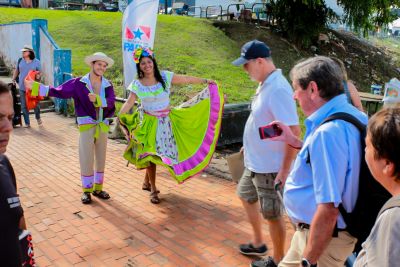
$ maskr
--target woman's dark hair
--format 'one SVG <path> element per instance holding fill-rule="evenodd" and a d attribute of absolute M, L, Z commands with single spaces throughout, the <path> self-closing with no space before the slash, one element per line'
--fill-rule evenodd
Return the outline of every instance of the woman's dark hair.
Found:
<path fill-rule="evenodd" d="M 375 155 L 374 155 L 376 159 L 385 159 L 393 163 L 395 168 L 394 171 L 394 175 L 396 179 L 400 181 L 400 154 L 398 150 L 400 146 L 400 104 L 397 104 L 396 106 L 384 108 L 372 116 L 368 123 L 368 133 L 372 144 L 375 150 Z"/>
<path fill-rule="evenodd" d="M 29 51 L 29 56 L 30 60 L 36 59 L 35 58 L 35 53 L 33 51 Z"/>
<path fill-rule="evenodd" d="M 151 59 L 153 63 L 154 75 L 157 81 L 160 82 L 164 89 L 164 90 L 166 89 L 166 85 L 165 82 L 162 77 L 157 64 L 156 60 L 151 56 L 146 56 Z M 136 64 L 138 78 L 142 78 L 144 77 L 144 73 L 140 68 L 140 63 L 144 56 L 141 56 L 139 60 L 139 63 Z"/>

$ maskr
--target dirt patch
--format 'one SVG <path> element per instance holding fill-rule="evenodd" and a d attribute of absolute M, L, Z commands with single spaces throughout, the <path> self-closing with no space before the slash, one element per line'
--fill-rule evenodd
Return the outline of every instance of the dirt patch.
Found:
<path fill-rule="evenodd" d="M 232 180 L 231 176 L 226 159 L 227 156 L 233 153 L 239 152 L 242 146 L 242 143 L 234 143 L 234 144 L 218 147 L 217 148 L 209 165 L 204 171 L 205 175 L 209 174 L 217 177 L 222 178 L 229 180 Z"/>
<path fill-rule="evenodd" d="M 281 68 L 287 77 L 290 70 L 300 59 L 317 55 L 334 56 L 343 60 L 347 68 L 349 79 L 353 80 L 357 86 L 358 90 L 362 91 L 369 92 L 371 84 L 382 84 L 399 75 L 396 69 L 396 65 L 388 49 L 375 46 L 363 38 L 358 37 L 352 33 L 341 31 L 329 31 L 326 35 L 327 38 L 317 45 L 311 47 L 307 50 L 298 48 L 293 45 L 278 34 L 271 31 L 270 27 L 259 26 L 252 24 L 248 24 L 237 22 L 216 21 L 212 24 L 221 30 L 230 38 L 235 41 L 241 46 L 246 42 L 253 39 L 257 39 L 266 42 L 271 49 L 274 61 L 278 68 Z M 204 172 L 226 179 L 231 179 L 228 167 L 225 159 L 227 155 L 239 151 L 241 144 L 234 144 L 234 145 L 218 148 L 209 166 Z"/>
<path fill-rule="evenodd" d="M 329 37 L 320 43 L 307 49 L 301 49 L 296 47 L 278 34 L 274 32 L 268 27 L 259 26 L 252 24 L 248 24 L 236 22 L 215 21 L 214 26 L 220 29 L 229 37 L 241 46 L 246 42 L 253 39 L 258 39 L 265 42 L 270 46 L 275 64 L 287 75 L 296 62 L 302 58 L 309 57 L 315 55 L 336 56 L 344 61 L 348 71 L 348 77 L 356 83 L 358 90 L 362 91 L 369 92 L 371 84 L 383 84 L 392 78 L 400 75 L 396 68 L 396 64 L 391 53 L 388 49 L 381 47 L 377 47 L 363 38 L 361 38 L 350 32 L 330 30 L 325 36 Z"/>

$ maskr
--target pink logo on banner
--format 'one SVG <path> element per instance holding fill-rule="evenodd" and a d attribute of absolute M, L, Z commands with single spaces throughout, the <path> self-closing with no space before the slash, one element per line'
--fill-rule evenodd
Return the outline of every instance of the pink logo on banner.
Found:
<path fill-rule="evenodd" d="M 143 31 L 144 35 L 145 41 L 149 41 L 150 39 L 151 32 L 151 28 L 146 26 L 139 26 L 139 30 L 140 29 Z"/>
<path fill-rule="evenodd" d="M 134 38 L 134 36 L 131 30 L 127 27 L 126 26 L 125 33 L 125 38 L 129 40 L 135 39 Z"/>
<path fill-rule="evenodd" d="M 135 40 L 139 41 L 146 42 L 150 41 L 151 32 L 151 28 L 147 26 L 137 26 L 139 27 L 134 27 L 130 29 L 127 26 L 125 29 L 125 38 L 128 40 Z"/>

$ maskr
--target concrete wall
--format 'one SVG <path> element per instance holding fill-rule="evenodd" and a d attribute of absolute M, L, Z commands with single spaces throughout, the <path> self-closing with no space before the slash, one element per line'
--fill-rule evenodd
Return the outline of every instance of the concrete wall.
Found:
<path fill-rule="evenodd" d="M 70 75 L 65 75 L 71 73 L 71 50 L 67 49 L 60 49 L 48 32 L 47 24 L 47 20 L 41 19 L 35 19 L 30 22 L 26 22 L 6 24 L 0 24 L 0 55 L 4 60 L 5 64 L 10 68 L 14 69 L 17 62 L 21 55 L 20 49 L 25 45 L 30 45 L 34 49 L 36 57 L 41 61 L 42 70 L 44 78 L 44 83 L 57 86 L 69 79 L 70 79 Z"/>
<path fill-rule="evenodd" d="M 45 33 L 41 28 L 39 32 L 40 36 L 40 49 L 42 73 L 46 82 L 46 84 L 50 84 L 53 85 L 54 83 L 54 52 L 55 48 L 52 43 L 47 37 Z"/>
<path fill-rule="evenodd" d="M 30 21 L 25 23 L 17 23 L 2 25 L 0 25 L 0 57 L 2 57 L 6 65 L 9 67 L 15 68 L 16 64 L 18 60 L 22 55 L 20 51 L 24 45 L 28 45 L 32 46 L 32 27 Z"/>

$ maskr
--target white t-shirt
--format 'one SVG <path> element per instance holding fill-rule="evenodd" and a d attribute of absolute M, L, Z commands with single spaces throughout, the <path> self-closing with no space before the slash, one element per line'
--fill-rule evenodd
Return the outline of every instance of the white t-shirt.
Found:
<path fill-rule="evenodd" d="M 244 161 L 245 167 L 254 172 L 259 173 L 271 173 L 278 172 L 281 167 L 284 155 L 285 143 L 277 141 L 271 141 L 267 139 L 261 140 L 259 134 L 259 127 L 264 126 L 275 120 L 278 120 L 289 126 L 295 125 L 299 125 L 299 121 L 295 102 L 293 98 L 293 91 L 291 86 L 283 75 L 281 70 L 279 69 L 270 74 L 264 82 L 258 88 L 251 105 L 251 112 L 246 124 L 243 137 L 244 153 Z"/>

